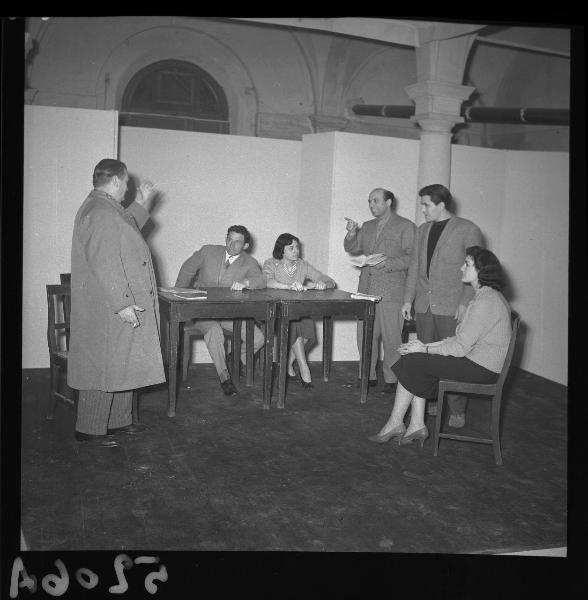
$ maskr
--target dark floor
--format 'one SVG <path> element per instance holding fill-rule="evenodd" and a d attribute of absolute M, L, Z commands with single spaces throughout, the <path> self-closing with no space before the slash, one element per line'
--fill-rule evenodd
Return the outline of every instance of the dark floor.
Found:
<path fill-rule="evenodd" d="M 433 457 L 431 438 L 421 447 L 369 443 L 366 437 L 378 431 L 391 411 L 392 397 L 381 393 L 381 384 L 370 390 L 367 404 L 359 404 L 359 392 L 342 386 L 357 373 L 355 363 L 334 363 L 329 383 L 321 382 L 319 364 L 312 365 L 315 387 L 312 391 L 290 383 L 285 410 L 272 409 L 262 410 L 259 380 L 251 389 L 240 383 L 240 396 L 227 398 L 223 395 L 211 363 L 194 367 L 181 391 L 175 419 L 166 417 L 167 396 L 165 387 L 150 388 L 140 398 L 140 419 L 151 431 L 124 438 L 119 448 L 101 449 L 84 447 L 73 440 L 74 414 L 68 406 L 58 405 L 55 422 L 44 419 L 49 371 L 33 370 L 23 372 L 22 437 L 22 529 L 31 550 L 99 550 L 103 549 L 353 551 L 419 553 L 494 553 L 566 546 L 567 444 L 567 388 L 514 368 L 504 390 L 502 442 L 504 466 L 496 466 L 491 446 L 442 440 L 438 457 Z M 486 436 L 490 402 L 470 399 L 465 430 Z"/>

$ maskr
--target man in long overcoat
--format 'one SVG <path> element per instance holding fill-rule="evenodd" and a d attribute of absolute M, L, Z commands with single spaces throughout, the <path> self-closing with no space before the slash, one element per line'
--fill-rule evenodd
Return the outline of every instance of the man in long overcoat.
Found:
<path fill-rule="evenodd" d="M 115 159 L 103 159 L 95 167 L 93 177 L 94 187 L 78 211 L 75 219 L 71 253 L 71 323 L 68 365 L 68 385 L 79 391 L 75 437 L 79 441 L 94 445 L 110 447 L 118 445 L 111 434 L 120 433 L 137 433 L 146 427 L 132 424 L 132 394 L 135 389 L 164 382 L 165 378 L 161 353 L 158 296 L 150 250 L 140 231 L 150 217 L 146 209 L 153 190 L 151 183 L 140 184 L 135 201 L 126 209 L 121 204 L 127 191 L 128 173 L 125 164 Z"/>

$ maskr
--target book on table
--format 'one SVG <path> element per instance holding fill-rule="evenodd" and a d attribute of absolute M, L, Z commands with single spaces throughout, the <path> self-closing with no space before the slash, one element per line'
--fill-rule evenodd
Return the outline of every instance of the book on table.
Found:
<path fill-rule="evenodd" d="M 158 287 L 158 290 L 172 295 L 180 299 L 187 300 L 192 300 L 207 299 L 207 290 L 202 290 L 190 288 L 170 287 Z"/>

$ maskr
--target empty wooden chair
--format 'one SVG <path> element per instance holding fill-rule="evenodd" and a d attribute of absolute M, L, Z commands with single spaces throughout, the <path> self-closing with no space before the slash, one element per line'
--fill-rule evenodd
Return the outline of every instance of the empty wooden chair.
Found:
<path fill-rule="evenodd" d="M 500 441 L 500 415 L 503 386 L 510 367 L 515 346 L 520 322 L 520 316 L 512 310 L 511 315 L 512 334 L 503 367 L 496 384 L 483 384 L 471 383 L 449 380 L 440 380 L 438 389 L 437 410 L 434 439 L 434 456 L 438 455 L 439 438 L 487 444 L 492 444 L 496 463 L 502 466 L 502 461 Z M 440 432 L 441 426 L 445 392 L 492 396 L 491 417 L 491 439 Z"/>
<path fill-rule="evenodd" d="M 48 321 L 47 335 L 50 358 L 50 392 L 48 408 L 46 416 L 47 420 L 53 420 L 57 401 L 62 400 L 67 404 L 74 407 L 77 399 L 77 390 L 67 387 L 67 369 L 69 346 L 71 298 L 70 273 L 61 273 L 60 278 L 62 283 L 58 285 L 47 285 Z M 132 407 L 133 423 L 139 423 L 138 393 L 134 390 L 133 394 Z"/>
<path fill-rule="evenodd" d="M 50 361 L 50 391 L 48 407 L 46 418 L 50 420 L 54 418 L 55 409 L 57 401 L 61 400 L 74 407 L 77 397 L 77 392 L 68 387 L 66 381 L 69 345 L 70 315 L 71 298 L 70 285 L 60 285 L 46 285 L 48 314 L 47 336 Z"/>

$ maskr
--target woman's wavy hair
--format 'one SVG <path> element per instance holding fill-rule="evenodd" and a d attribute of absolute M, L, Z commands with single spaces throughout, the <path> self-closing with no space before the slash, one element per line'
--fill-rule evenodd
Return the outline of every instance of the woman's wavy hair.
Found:
<path fill-rule="evenodd" d="M 487 286 L 499 291 L 503 290 L 506 284 L 505 277 L 500 262 L 494 253 L 479 246 L 474 246 L 466 248 L 466 257 L 471 257 L 474 262 L 475 269 L 478 273 L 478 281 L 480 286 Z"/>
<path fill-rule="evenodd" d="M 282 259 L 284 254 L 284 248 L 290 245 L 293 241 L 297 241 L 300 248 L 300 241 L 297 237 L 292 234 L 288 233 L 282 233 L 277 237 L 273 251 L 273 257 L 276 259 Z"/>

